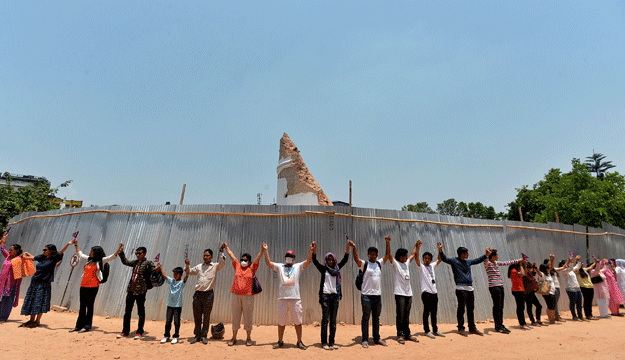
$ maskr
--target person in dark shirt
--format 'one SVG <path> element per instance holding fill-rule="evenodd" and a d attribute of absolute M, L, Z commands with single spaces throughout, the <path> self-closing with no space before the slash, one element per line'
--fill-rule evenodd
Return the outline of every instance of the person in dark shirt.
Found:
<path fill-rule="evenodd" d="M 471 274 L 471 266 L 479 264 L 485 261 L 487 257 L 491 254 L 491 248 L 486 248 L 485 254 L 475 259 L 467 260 L 469 256 L 468 248 L 460 247 L 457 250 L 458 257 L 454 258 L 447 258 L 443 251 L 443 244 L 439 241 L 437 244 L 441 260 L 451 266 L 456 286 L 456 295 L 458 302 L 457 314 L 458 332 L 463 336 L 467 336 L 464 325 L 464 320 L 465 306 L 467 313 L 467 320 L 470 333 L 482 336 L 483 334 L 476 327 L 474 320 L 474 293 L 473 282 Z"/>

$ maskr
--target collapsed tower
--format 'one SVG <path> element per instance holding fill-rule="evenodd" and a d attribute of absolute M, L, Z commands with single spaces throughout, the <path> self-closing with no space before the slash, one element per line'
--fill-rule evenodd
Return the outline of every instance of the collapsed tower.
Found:
<path fill-rule="evenodd" d="M 333 203 L 329 200 L 320 186 L 309 171 L 302 159 L 298 149 L 286 133 L 284 133 L 280 141 L 279 164 L 277 167 L 278 179 L 276 205 L 314 205 L 333 206 Z"/>

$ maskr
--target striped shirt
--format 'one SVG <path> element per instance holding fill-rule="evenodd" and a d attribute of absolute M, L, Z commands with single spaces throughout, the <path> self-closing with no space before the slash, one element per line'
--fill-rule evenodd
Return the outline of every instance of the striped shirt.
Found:
<path fill-rule="evenodd" d="M 499 261 L 492 262 L 487 259 L 484 263 L 485 269 L 487 273 L 488 279 L 489 287 L 503 286 L 503 281 L 499 270 L 499 266 L 508 266 L 519 262 L 521 260 Z"/>

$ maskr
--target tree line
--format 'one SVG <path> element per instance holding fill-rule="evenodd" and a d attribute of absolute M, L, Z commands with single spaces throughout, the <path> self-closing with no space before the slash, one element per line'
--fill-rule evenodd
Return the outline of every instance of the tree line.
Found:
<path fill-rule="evenodd" d="M 586 158 L 584 162 L 576 158 L 572 159 L 572 170 L 566 173 L 556 168 L 550 169 L 541 180 L 531 186 L 525 185 L 517 189 L 516 198 L 507 204 L 507 212 L 496 212 L 492 206 L 486 206 L 479 202 L 463 203 L 452 198 L 437 204 L 435 212 L 425 201 L 403 206 L 401 210 L 426 213 L 499 220 L 511 220 L 533 222 L 558 222 L 568 224 L 578 224 L 592 227 L 601 228 L 603 222 L 625 229 L 625 178 L 617 172 L 607 172 L 616 166 L 610 161 L 604 161 L 605 155 L 593 151 L 593 155 Z"/>

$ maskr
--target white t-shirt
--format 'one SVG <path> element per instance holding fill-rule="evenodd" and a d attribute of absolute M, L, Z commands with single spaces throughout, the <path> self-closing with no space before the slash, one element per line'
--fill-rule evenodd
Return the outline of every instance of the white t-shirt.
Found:
<path fill-rule="evenodd" d="M 293 264 L 290 268 L 281 263 L 274 263 L 274 271 L 278 272 L 279 282 L 279 288 L 278 299 L 301 299 L 300 297 L 299 278 L 304 261 L 299 263 Z"/>
<path fill-rule="evenodd" d="M 437 294 L 436 283 L 433 283 L 432 280 L 435 280 L 435 269 L 437 266 L 436 262 L 432 262 L 427 268 L 423 263 L 420 264 L 420 268 L 421 288 L 422 292 L 427 292 L 433 294 Z"/>
<path fill-rule="evenodd" d="M 378 264 L 382 265 L 382 261 L 378 260 L 372 264 L 368 261 L 361 260 L 362 264 L 363 265 L 359 268 L 364 270 L 362 289 L 361 292 L 362 295 L 381 295 L 381 268 Z"/>
<path fill-rule="evenodd" d="M 393 258 L 394 287 L 394 294 L 404 296 L 413 296 L 412 292 L 410 280 L 410 274 L 409 269 L 408 262 L 402 263 Z"/>
<path fill-rule="evenodd" d="M 336 278 L 335 276 L 331 276 L 329 272 L 327 270 L 325 273 L 325 277 L 323 289 L 323 294 L 337 294 L 336 283 Z"/>

